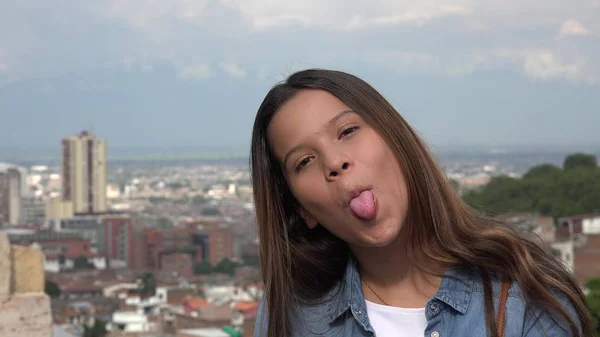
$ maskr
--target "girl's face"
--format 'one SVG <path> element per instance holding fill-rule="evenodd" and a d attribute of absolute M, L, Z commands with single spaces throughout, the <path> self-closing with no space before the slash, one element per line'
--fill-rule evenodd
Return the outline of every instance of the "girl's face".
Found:
<path fill-rule="evenodd" d="M 376 130 L 366 123 L 361 116 L 328 92 L 319 90 L 302 90 L 282 106 L 273 118 L 268 130 L 268 137 L 274 153 L 283 170 L 286 181 L 301 207 L 299 211 L 311 229 L 320 224 L 353 247 L 383 247 L 393 242 L 398 236 L 406 217 L 408 206 L 406 182 L 395 156 Z"/>

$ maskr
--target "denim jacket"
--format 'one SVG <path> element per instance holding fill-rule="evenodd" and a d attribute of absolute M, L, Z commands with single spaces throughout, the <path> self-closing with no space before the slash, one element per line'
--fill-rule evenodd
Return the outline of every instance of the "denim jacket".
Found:
<path fill-rule="evenodd" d="M 474 272 L 453 270 L 449 269 L 444 275 L 438 292 L 427 302 L 425 311 L 427 324 L 423 337 L 473 336 L 482 337 L 487 335 L 483 283 L 480 275 Z M 376 336 L 367 316 L 365 301 L 355 260 L 351 257 L 343 280 L 334 290 L 329 300 L 315 306 L 299 308 L 292 323 L 291 337 L 357 337 Z M 506 305 L 505 337 L 525 336 L 530 337 L 565 337 L 572 336 L 567 323 L 558 323 L 546 312 L 534 307 L 528 310 L 517 286 L 514 282 L 509 289 Z M 265 337 L 267 328 L 266 305 L 264 299 L 260 304 L 254 331 L 254 337 Z M 502 280 L 493 277 L 492 282 L 494 308 L 497 309 Z M 579 319 L 573 306 L 563 295 L 557 297 L 579 324 Z"/>

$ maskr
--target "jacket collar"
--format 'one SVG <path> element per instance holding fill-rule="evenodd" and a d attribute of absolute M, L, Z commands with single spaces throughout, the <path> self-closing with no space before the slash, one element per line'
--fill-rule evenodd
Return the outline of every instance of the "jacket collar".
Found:
<path fill-rule="evenodd" d="M 366 312 L 366 306 L 356 259 L 352 255 L 348 261 L 344 278 L 332 292 L 329 303 L 329 318 L 331 324 L 343 315 L 349 310 L 360 312 Z M 443 302 L 461 314 L 465 314 L 468 309 L 472 294 L 476 275 L 473 271 L 454 268 L 450 268 L 444 273 L 440 287 L 434 298 Z"/>
<path fill-rule="evenodd" d="M 347 263 L 346 270 L 343 280 L 335 288 L 330 303 L 330 322 L 334 321 L 344 314 L 353 306 L 364 306 L 364 296 L 362 291 L 361 282 L 356 259 L 351 255 Z"/>

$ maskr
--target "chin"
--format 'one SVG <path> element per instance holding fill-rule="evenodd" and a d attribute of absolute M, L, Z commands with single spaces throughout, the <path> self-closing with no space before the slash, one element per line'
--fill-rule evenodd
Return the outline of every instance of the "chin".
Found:
<path fill-rule="evenodd" d="M 393 243 L 397 240 L 398 236 L 399 230 L 395 228 L 382 228 L 378 229 L 374 228 L 367 232 L 362 234 L 359 240 L 358 246 L 376 248 L 382 248 L 387 246 Z"/>

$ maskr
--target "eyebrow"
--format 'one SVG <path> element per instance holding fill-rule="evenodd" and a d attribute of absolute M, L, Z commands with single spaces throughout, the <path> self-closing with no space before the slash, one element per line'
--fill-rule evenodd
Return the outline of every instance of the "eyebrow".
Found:
<path fill-rule="evenodd" d="M 350 109 L 351 110 L 344 110 L 338 113 L 332 118 L 324 125 L 326 128 L 334 124 L 339 120 L 346 115 L 350 113 L 355 113 L 355 111 Z M 302 144 L 298 144 L 288 151 L 285 155 L 283 161 L 283 166 L 285 169 L 287 161 L 292 154 L 297 151 L 301 149 L 304 145 Z"/>

